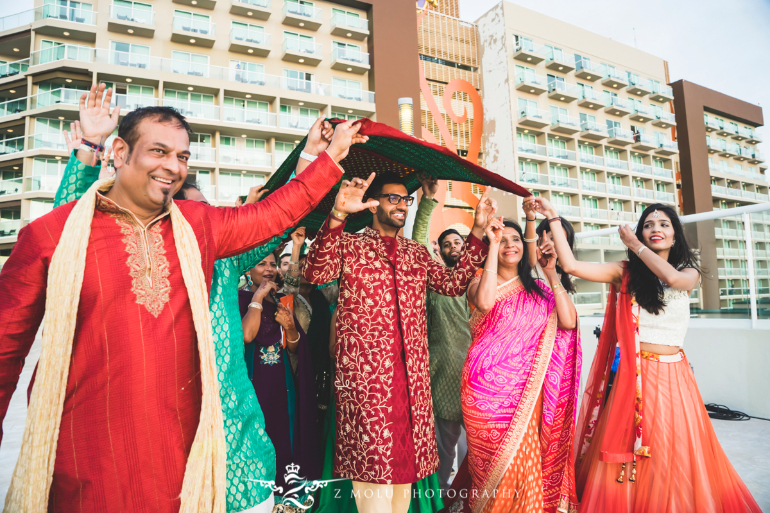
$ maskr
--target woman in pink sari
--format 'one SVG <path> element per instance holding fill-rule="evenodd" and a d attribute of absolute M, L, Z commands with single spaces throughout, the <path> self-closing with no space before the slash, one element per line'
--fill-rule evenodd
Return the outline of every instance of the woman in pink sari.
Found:
<path fill-rule="evenodd" d="M 504 221 L 503 226 L 488 230 L 489 254 L 484 267 L 468 288 L 468 298 L 474 309 L 471 319 L 472 342 L 462 374 L 461 400 L 468 444 L 468 453 L 447 495 L 447 512 L 493 513 L 574 511 L 575 501 L 572 445 L 581 360 L 576 311 L 555 270 L 556 254 L 539 254 L 541 266 L 552 290 L 541 281 L 533 278 L 521 227 L 510 221 Z"/>

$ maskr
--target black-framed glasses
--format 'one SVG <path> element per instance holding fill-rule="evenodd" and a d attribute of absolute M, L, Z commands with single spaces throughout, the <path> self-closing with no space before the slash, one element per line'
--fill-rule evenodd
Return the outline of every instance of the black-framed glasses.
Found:
<path fill-rule="evenodd" d="M 407 206 L 411 206 L 414 201 L 414 197 L 407 195 L 408 196 L 403 196 L 396 194 L 381 194 L 373 197 L 379 198 L 382 197 L 387 197 L 389 202 L 394 205 L 397 205 L 403 200 Z"/>

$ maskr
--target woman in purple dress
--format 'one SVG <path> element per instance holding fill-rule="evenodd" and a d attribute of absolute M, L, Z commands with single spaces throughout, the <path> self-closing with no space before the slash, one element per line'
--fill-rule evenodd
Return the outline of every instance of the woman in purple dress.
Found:
<path fill-rule="evenodd" d="M 278 274 L 276 254 L 270 254 L 248 273 L 249 290 L 241 290 L 239 298 L 245 344 L 255 344 L 252 383 L 265 416 L 265 429 L 276 449 L 276 485 L 283 488 L 284 493 L 293 488 L 285 482 L 284 475 L 289 473 L 287 467 L 293 464 L 300 466 L 299 475 L 309 480 L 320 478 L 321 469 L 321 451 L 318 445 L 317 429 L 319 430 L 314 377 L 307 337 L 293 313 L 284 305 L 276 303 L 273 298 L 281 298 L 276 281 Z M 279 500 L 280 492 L 275 496 Z"/>

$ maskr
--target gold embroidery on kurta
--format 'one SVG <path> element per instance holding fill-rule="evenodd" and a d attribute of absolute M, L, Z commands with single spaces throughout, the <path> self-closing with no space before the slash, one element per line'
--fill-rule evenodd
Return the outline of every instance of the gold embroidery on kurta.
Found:
<path fill-rule="evenodd" d="M 156 223 L 146 230 L 147 238 L 143 237 L 142 230 L 132 222 L 126 219 L 126 215 L 119 213 L 112 214 L 124 235 L 123 240 L 128 257 L 126 263 L 129 268 L 129 273 L 132 278 L 132 291 L 136 296 L 137 304 L 144 305 L 150 314 L 157 318 L 169 300 L 170 290 L 170 283 L 168 279 L 170 272 L 169 263 L 165 255 L 165 250 L 160 223 Z"/>

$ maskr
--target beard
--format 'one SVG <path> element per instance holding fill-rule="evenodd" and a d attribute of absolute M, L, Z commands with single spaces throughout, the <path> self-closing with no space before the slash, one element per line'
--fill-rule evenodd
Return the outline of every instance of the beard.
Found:
<path fill-rule="evenodd" d="M 460 255 L 455 256 L 450 253 L 446 254 L 442 252 L 441 257 L 447 267 L 454 267 L 456 264 L 458 260 Z"/>
<path fill-rule="evenodd" d="M 407 212 L 405 210 L 397 209 L 392 210 L 389 214 L 382 209 L 378 207 L 376 215 L 378 220 L 380 224 L 390 226 L 396 228 L 403 228 L 405 224 Z M 400 212 L 404 214 L 404 220 L 399 220 L 392 218 L 390 214 L 397 213 L 395 212 Z"/>

